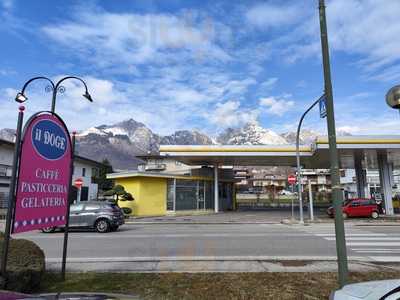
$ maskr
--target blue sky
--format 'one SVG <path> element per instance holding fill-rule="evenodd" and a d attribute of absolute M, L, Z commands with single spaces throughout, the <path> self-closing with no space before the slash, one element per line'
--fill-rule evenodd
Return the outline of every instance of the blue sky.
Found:
<path fill-rule="evenodd" d="M 317 0 L 279 1 L 191 1 L 184 0 L 150 1 L 45 1 L 0 0 L 2 19 L 0 57 L 0 127 L 15 128 L 17 105 L 13 99 L 25 81 L 33 76 L 44 75 L 56 79 L 64 75 L 75 75 L 86 79 L 95 102 L 91 104 L 81 97 L 82 87 L 76 82 L 65 83 L 66 93 L 58 97 L 57 112 L 63 116 L 72 131 L 131 118 L 144 123 L 157 133 L 168 134 L 180 129 L 197 129 L 213 135 L 228 127 L 240 126 L 248 122 L 258 122 L 263 126 L 279 132 L 293 130 L 301 114 L 323 91 Z M 337 128 L 356 134 L 398 133 L 400 119 L 397 113 L 386 106 L 383 96 L 390 87 L 400 82 L 400 21 L 400 0 L 326 0 Z M 44 91 L 45 83 L 37 82 L 26 91 L 29 99 L 26 105 L 28 114 L 49 108 L 51 96 Z M 320 120 L 316 109 L 305 121 L 305 126 L 324 133 L 326 120 Z"/>

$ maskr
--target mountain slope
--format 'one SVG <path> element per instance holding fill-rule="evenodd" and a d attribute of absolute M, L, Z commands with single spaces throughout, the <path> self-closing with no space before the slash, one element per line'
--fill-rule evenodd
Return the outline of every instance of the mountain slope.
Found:
<path fill-rule="evenodd" d="M 253 122 L 247 124 L 242 128 L 232 129 L 234 128 L 229 128 L 222 133 L 218 136 L 217 141 L 222 144 L 239 145 L 246 145 L 281 144 L 288 144 L 285 138 L 282 137 L 273 131 L 262 127 L 258 124 Z"/>

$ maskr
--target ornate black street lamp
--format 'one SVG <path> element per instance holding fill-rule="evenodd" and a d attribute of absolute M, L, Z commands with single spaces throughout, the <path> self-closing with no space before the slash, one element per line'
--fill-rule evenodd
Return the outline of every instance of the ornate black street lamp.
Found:
<path fill-rule="evenodd" d="M 74 76 L 67 76 L 61 79 L 56 83 L 55 83 L 50 79 L 46 77 L 43 76 L 40 76 L 32 78 L 25 83 L 22 89 L 16 96 L 15 101 L 21 103 L 25 102 L 28 98 L 25 94 L 25 91 L 29 84 L 34 81 L 39 80 L 44 80 L 49 81 L 50 85 L 46 87 L 46 91 L 52 92 L 52 101 L 51 112 L 54 113 L 55 111 L 56 98 L 58 93 L 64 93 L 65 91 L 65 87 L 61 85 L 62 82 L 69 79 L 74 79 L 78 80 L 83 84 L 85 88 L 85 92 L 82 97 L 84 97 L 91 102 L 93 102 L 91 95 L 89 94 L 87 86 L 85 82 L 81 78 Z"/>

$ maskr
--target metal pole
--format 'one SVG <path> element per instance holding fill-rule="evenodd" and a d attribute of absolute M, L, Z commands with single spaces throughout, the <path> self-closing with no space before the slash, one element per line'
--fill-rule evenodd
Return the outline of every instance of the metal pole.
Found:
<path fill-rule="evenodd" d="M 313 198 L 312 191 L 311 180 L 308 180 L 309 197 L 309 204 L 310 216 L 310 220 L 313 221 L 314 221 L 314 217 L 313 204 Z"/>
<path fill-rule="evenodd" d="M 218 166 L 216 163 L 214 166 L 214 205 L 215 213 L 218 213 L 219 211 L 219 194 L 218 177 Z"/>
<path fill-rule="evenodd" d="M 55 109 L 56 101 L 57 90 L 58 86 L 57 85 L 53 87 L 52 99 L 51 110 L 52 113 L 55 113 Z"/>
<path fill-rule="evenodd" d="M 316 106 L 324 95 L 323 95 L 315 101 L 303 114 L 300 119 L 297 129 L 296 140 L 296 153 L 297 173 L 297 177 L 298 195 L 299 205 L 300 219 L 300 223 L 304 223 L 303 210 L 302 192 L 301 177 L 300 155 L 299 144 L 301 126 L 305 116 L 314 106 Z"/>
<path fill-rule="evenodd" d="M 69 186 L 67 200 L 66 224 L 65 226 L 64 235 L 63 249 L 62 262 L 62 271 L 61 269 L 62 280 L 65 281 L 66 260 L 67 254 L 68 236 L 69 230 L 69 226 L 70 204 L 70 197 L 72 185 L 73 168 L 75 155 L 74 156 L 75 148 L 75 140 L 76 132 L 72 133 L 71 151 L 71 155 L 72 157 L 70 165 L 70 173 Z"/>
<path fill-rule="evenodd" d="M 319 0 L 319 13 L 321 37 L 321 43 L 323 63 L 326 100 L 327 121 L 331 170 L 332 191 L 335 221 L 336 244 L 338 260 L 339 285 L 342 287 L 346 284 L 348 276 L 348 266 L 346 246 L 344 224 L 343 222 L 342 209 L 343 196 L 341 191 L 339 171 L 339 160 L 336 142 L 336 134 L 334 114 L 334 109 L 331 76 L 330 68 L 329 51 L 325 10 L 325 0 Z"/>
<path fill-rule="evenodd" d="M 291 187 L 292 187 L 292 191 L 291 204 L 291 217 L 293 221 L 294 219 L 294 184 L 292 184 Z"/>
<path fill-rule="evenodd" d="M 5 233 L 1 259 L 1 273 L 3 278 L 7 279 L 6 272 L 7 260 L 8 256 L 9 244 L 13 213 L 15 201 L 15 193 L 18 170 L 20 152 L 23 118 L 25 107 L 20 105 L 18 115 L 16 135 L 16 139 L 14 149 L 14 155 L 13 160 L 11 181 L 10 185 L 8 206 L 6 220 Z"/>

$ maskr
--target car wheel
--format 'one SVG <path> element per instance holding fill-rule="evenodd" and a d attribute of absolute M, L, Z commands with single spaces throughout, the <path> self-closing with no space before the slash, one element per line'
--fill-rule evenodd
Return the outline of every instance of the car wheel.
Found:
<path fill-rule="evenodd" d="M 104 219 L 101 219 L 97 221 L 95 225 L 95 228 L 97 232 L 102 233 L 108 232 L 110 230 L 110 226 L 108 221 Z"/>
<path fill-rule="evenodd" d="M 55 229 L 57 228 L 53 227 L 44 227 L 46 228 L 43 228 L 40 230 L 44 233 L 51 233 L 55 232 Z"/>
<path fill-rule="evenodd" d="M 342 213 L 343 219 L 347 219 L 348 218 L 348 214 L 346 213 Z"/>
<path fill-rule="evenodd" d="M 375 212 L 372 212 L 371 216 L 373 219 L 377 219 L 379 216 L 378 212 L 374 211 Z"/>

